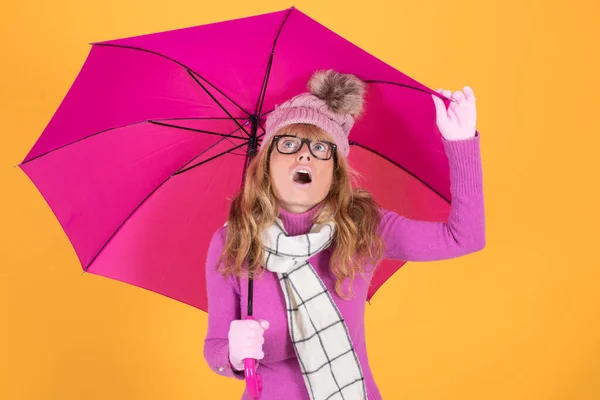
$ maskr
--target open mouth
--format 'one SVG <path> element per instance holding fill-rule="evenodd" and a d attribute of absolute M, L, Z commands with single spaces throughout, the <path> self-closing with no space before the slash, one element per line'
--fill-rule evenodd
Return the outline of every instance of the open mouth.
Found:
<path fill-rule="evenodd" d="M 312 178 L 310 173 L 308 170 L 300 169 L 296 171 L 295 171 L 293 176 L 293 180 L 295 183 L 304 184 L 308 184 L 312 182 Z"/>

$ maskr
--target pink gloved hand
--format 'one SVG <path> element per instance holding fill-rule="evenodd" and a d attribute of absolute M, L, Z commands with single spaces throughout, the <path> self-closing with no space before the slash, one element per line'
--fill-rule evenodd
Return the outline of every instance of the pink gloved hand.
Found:
<path fill-rule="evenodd" d="M 269 328 L 269 322 L 264 320 L 235 320 L 231 322 L 228 335 L 229 345 L 229 360 L 233 368 L 238 371 L 242 371 L 244 367 L 243 359 L 250 358 L 261 360 L 264 356 L 262 347 L 264 342 L 264 331 Z"/>
<path fill-rule="evenodd" d="M 465 86 L 462 91 L 458 91 L 452 92 L 449 90 L 438 89 L 437 92 L 449 99 L 453 100 L 447 110 L 443 101 L 435 95 L 432 95 L 436 111 L 436 123 L 443 137 L 447 140 L 462 140 L 474 137 L 476 133 L 476 100 L 473 90 L 469 86 Z"/>

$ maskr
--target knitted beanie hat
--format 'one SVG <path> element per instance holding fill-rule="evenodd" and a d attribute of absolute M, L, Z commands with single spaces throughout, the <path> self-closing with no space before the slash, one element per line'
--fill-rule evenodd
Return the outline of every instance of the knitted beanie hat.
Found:
<path fill-rule="evenodd" d="M 308 83 L 309 92 L 298 95 L 277 106 L 274 111 L 269 114 L 266 121 L 266 132 L 262 143 L 266 143 L 280 129 L 290 124 L 303 123 L 315 125 L 330 134 L 333 138 L 341 154 L 346 158 L 349 152 L 349 145 L 348 136 L 358 116 L 362 113 L 364 105 L 364 96 L 366 84 L 354 75 L 340 73 L 332 70 L 318 71 L 313 74 Z"/>

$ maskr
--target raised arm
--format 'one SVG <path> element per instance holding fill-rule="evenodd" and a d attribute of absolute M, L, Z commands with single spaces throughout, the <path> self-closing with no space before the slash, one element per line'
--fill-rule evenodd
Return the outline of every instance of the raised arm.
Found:
<path fill-rule="evenodd" d="M 448 221 L 444 222 L 419 221 L 407 218 L 391 211 L 384 210 L 380 230 L 386 246 L 384 257 L 406 261 L 433 261 L 453 258 L 478 251 L 485 247 L 485 221 L 480 150 L 480 136 L 478 132 L 473 138 L 457 140 L 444 140 L 444 145 L 450 164 L 450 171 L 452 202 Z"/>

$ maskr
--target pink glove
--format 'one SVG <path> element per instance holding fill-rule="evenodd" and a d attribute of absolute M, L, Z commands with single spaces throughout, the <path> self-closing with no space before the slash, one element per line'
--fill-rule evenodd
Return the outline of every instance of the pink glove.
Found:
<path fill-rule="evenodd" d="M 229 345 L 229 360 L 233 368 L 238 371 L 242 371 L 244 367 L 243 359 L 250 358 L 261 360 L 264 356 L 262 346 L 264 342 L 264 331 L 269 328 L 269 322 L 264 320 L 235 320 L 231 322 L 228 335 Z"/>
<path fill-rule="evenodd" d="M 448 90 L 439 89 L 436 91 L 452 101 L 447 110 L 443 101 L 435 95 L 432 95 L 436 111 L 436 123 L 443 137 L 447 140 L 462 140 L 472 138 L 476 135 L 476 100 L 473 90 L 469 86 L 465 86 L 462 91 L 458 91 L 452 92 Z"/>

